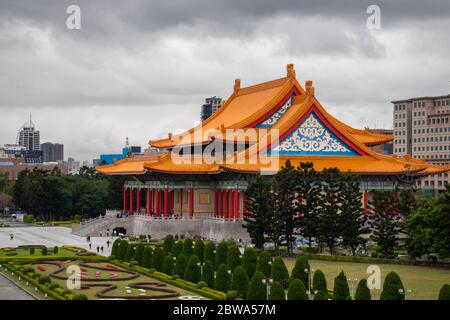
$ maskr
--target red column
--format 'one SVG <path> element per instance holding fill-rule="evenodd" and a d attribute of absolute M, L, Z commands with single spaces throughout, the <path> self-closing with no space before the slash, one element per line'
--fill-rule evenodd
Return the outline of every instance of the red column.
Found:
<path fill-rule="evenodd" d="M 189 194 L 189 216 L 192 220 L 194 213 L 194 190 L 195 189 L 191 188 Z"/>
<path fill-rule="evenodd" d="M 218 212 L 219 210 L 218 214 L 220 218 L 223 218 L 223 190 L 219 190 L 218 193 L 219 198 L 218 201 Z"/>
<path fill-rule="evenodd" d="M 214 217 L 218 217 L 218 192 L 219 191 L 215 190 L 214 197 Z"/>
<path fill-rule="evenodd" d="M 141 204 L 141 190 L 139 187 L 137 190 L 137 212 L 138 216 L 140 214 Z"/>
<path fill-rule="evenodd" d="M 150 203 L 150 214 L 154 213 L 154 190 L 152 189 L 150 189 L 150 199 L 149 197 Z"/>
<path fill-rule="evenodd" d="M 134 210 L 133 195 L 133 190 L 130 186 L 130 202 L 129 200 L 130 204 L 130 215 L 133 215 L 134 214 Z"/>
<path fill-rule="evenodd" d="M 183 215 L 183 197 L 184 189 L 181 189 L 179 190 L 180 194 L 180 217 L 184 216 Z"/>
<path fill-rule="evenodd" d="M 230 220 L 234 219 L 235 213 L 235 190 L 231 190 L 230 193 L 230 213 L 229 218 Z"/>
<path fill-rule="evenodd" d="M 157 189 L 155 193 L 155 212 L 156 216 L 158 216 L 159 218 L 160 212 L 159 189 Z"/>
<path fill-rule="evenodd" d="M 224 190 L 224 200 L 225 204 L 224 211 L 224 218 L 227 219 L 229 218 L 229 192 L 228 190 Z"/>
<path fill-rule="evenodd" d="M 164 188 L 164 201 L 163 208 L 164 218 L 168 219 L 168 188 L 166 188 L 168 187 Z"/>
<path fill-rule="evenodd" d="M 237 190 L 235 190 L 235 206 L 234 215 L 234 219 L 239 219 L 239 191 Z"/>
<path fill-rule="evenodd" d="M 127 210 L 127 188 L 124 187 L 123 192 L 123 212 L 126 212 Z"/>
<path fill-rule="evenodd" d="M 368 210 L 368 191 L 366 188 L 363 192 L 363 206 L 365 214 L 367 214 Z"/>
<path fill-rule="evenodd" d="M 150 189 L 146 189 L 146 212 L 149 217 L 150 215 Z"/>

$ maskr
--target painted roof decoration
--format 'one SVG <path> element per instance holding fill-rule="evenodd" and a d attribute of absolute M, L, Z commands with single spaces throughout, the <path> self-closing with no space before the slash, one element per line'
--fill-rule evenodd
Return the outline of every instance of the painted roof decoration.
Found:
<path fill-rule="evenodd" d="M 312 81 L 307 80 L 304 89 L 296 79 L 296 74 L 293 64 L 288 64 L 286 77 L 246 87 L 241 87 L 241 81 L 236 79 L 231 96 L 226 100 L 221 108 L 201 124 L 203 132 L 210 130 L 224 132 L 228 129 L 244 129 L 253 128 L 259 133 L 254 137 L 233 137 L 231 141 L 226 141 L 227 137 L 223 138 L 224 142 L 231 142 L 238 145 L 245 143 L 245 148 L 236 152 L 224 163 L 196 155 L 187 155 L 193 159 L 181 164 L 172 159 L 170 150 L 179 145 L 191 146 L 195 140 L 195 134 L 197 127 L 180 134 L 168 134 L 167 138 L 149 141 L 149 145 L 161 151 L 157 158 L 129 157 L 110 165 L 96 167 L 98 171 L 105 174 L 142 174 L 146 172 L 157 172 L 173 174 L 215 174 L 225 171 L 251 173 L 257 173 L 265 170 L 272 171 L 275 162 L 275 172 L 289 159 L 294 166 L 298 166 L 301 162 L 313 162 L 316 170 L 333 167 L 363 175 L 396 175 L 408 173 L 415 175 L 428 175 L 449 171 L 448 167 L 432 165 L 423 161 L 407 156 L 400 158 L 380 154 L 368 147 L 393 140 L 392 136 L 371 133 L 366 129 L 362 130 L 353 128 L 336 119 L 326 111 L 316 97 Z M 278 143 L 267 146 L 266 150 L 261 150 L 259 142 L 263 140 L 273 141 L 275 131 L 279 136 Z M 200 143 L 205 145 L 213 143 L 216 139 L 207 137 L 200 137 Z"/>

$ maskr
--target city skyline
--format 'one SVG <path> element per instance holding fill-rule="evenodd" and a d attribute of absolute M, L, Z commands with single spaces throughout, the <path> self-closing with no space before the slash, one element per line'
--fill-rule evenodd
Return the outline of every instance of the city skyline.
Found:
<path fill-rule="evenodd" d="M 446 2 L 423 3 L 418 1 L 380 2 L 382 23 L 380 30 L 368 30 L 366 26 L 368 2 L 348 1 L 342 6 L 319 3 L 283 1 L 261 7 L 250 3 L 220 2 L 207 6 L 200 1 L 189 4 L 180 3 L 174 7 L 163 4 L 128 3 L 126 11 L 120 4 L 108 5 L 104 2 L 78 1 L 82 13 L 81 30 L 68 30 L 65 24 L 68 1 L 42 5 L 30 1 L 26 7 L 3 3 L 0 15 L 0 49 L 0 62 L 4 75 L 0 80 L 2 98 L 0 126 L 1 144 L 14 141 L 17 130 L 32 111 L 35 124 L 42 131 L 42 141 L 62 142 L 66 147 L 65 153 L 81 161 L 97 158 L 99 154 L 116 152 L 127 136 L 133 144 L 146 148 L 148 139 L 189 128 L 198 120 L 199 110 L 205 96 L 229 97 L 235 78 L 240 78 L 244 87 L 278 72 L 280 64 L 295 63 L 300 82 L 311 78 L 320 88 L 316 94 L 329 106 L 330 113 L 355 127 L 392 128 L 392 101 L 406 97 L 448 94 L 449 46 L 446 32 L 450 27 Z M 221 64 L 211 63 L 209 56 L 220 57 Z"/>

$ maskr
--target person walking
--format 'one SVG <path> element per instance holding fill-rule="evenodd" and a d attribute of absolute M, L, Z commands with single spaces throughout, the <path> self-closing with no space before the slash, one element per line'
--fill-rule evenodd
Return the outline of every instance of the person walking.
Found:
<path fill-rule="evenodd" d="M 109 248 L 110 242 L 108 239 L 106 243 L 107 244 L 107 248 Z"/>
<path fill-rule="evenodd" d="M 89 244 L 89 249 L 92 250 L 92 245 L 90 241 Z"/>
<path fill-rule="evenodd" d="M 98 246 L 96 248 L 98 254 L 100 250 L 100 247 Z"/>
<path fill-rule="evenodd" d="M 14 239 L 14 235 L 12 232 L 10 235 L 10 240 L 13 240 Z"/>
<path fill-rule="evenodd" d="M 102 245 L 100 249 L 102 254 L 103 254 L 104 248 Z"/>
<path fill-rule="evenodd" d="M 102 232 L 100 232 L 100 237 L 102 237 Z"/>

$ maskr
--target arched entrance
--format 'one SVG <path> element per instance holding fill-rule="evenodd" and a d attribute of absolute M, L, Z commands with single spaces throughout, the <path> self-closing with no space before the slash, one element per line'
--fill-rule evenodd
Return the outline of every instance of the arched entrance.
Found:
<path fill-rule="evenodd" d="M 122 235 L 126 235 L 127 233 L 126 228 L 122 227 L 117 227 L 113 229 L 113 235 L 119 236 Z"/>

